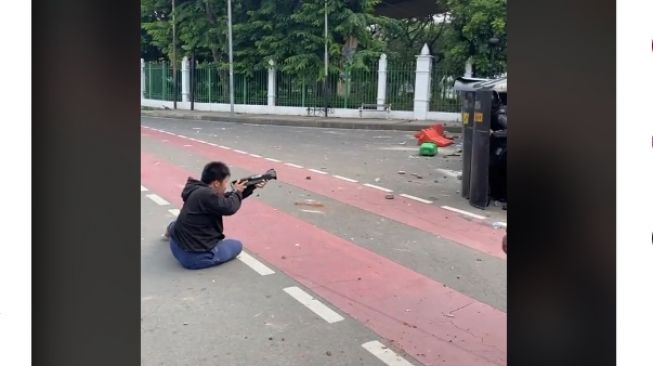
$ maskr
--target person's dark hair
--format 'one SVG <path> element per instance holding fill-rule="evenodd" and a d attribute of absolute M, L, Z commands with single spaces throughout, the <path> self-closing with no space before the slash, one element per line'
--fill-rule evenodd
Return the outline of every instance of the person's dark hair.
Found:
<path fill-rule="evenodd" d="M 204 168 L 202 172 L 201 181 L 206 184 L 210 184 L 216 180 L 221 182 L 230 175 L 230 171 L 227 165 L 222 162 L 209 162 Z"/>

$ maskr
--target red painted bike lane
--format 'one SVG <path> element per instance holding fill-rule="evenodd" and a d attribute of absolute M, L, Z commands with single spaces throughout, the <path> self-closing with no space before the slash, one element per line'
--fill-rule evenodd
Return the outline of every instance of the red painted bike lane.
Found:
<path fill-rule="evenodd" d="M 225 219 L 226 235 L 241 239 L 247 249 L 285 273 L 335 306 L 426 365 L 506 365 L 506 314 L 466 296 L 390 260 L 263 203 L 252 197 L 245 201 L 239 213 Z M 182 203 L 180 195 L 181 188 L 191 173 L 155 156 L 141 153 L 141 174 L 142 184 L 179 207 Z"/>
<path fill-rule="evenodd" d="M 254 172 L 261 172 L 271 168 L 277 170 L 280 181 L 327 197 L 349 205 L 453 241 L 490 255 L 501 258 L 506 258 L 500 244 L 506 231 L 495 229 L 489 226 L 467 219 L 435 206 L 419 202 L 396 195 L 391 201 L 385 198 L 385 192 L 356 183 L 344 181 L 330 175 L 314 173 L 306 169 L 293 167 L 221 148 L 214 144 L 192 140 L 149 129 L 142 128 L 142 136 L 166 142 L 166 144 L 190 151 L 211 160 L 223 160 L 229 164 Z M 305 179 L 310 175 L 311 179 Z"/>

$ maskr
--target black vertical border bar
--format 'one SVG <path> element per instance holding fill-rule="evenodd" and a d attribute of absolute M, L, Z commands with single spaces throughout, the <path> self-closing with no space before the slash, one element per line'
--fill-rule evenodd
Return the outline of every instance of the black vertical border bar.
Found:
<path fill-rule="evenodd" d="M 99 2 L 76 0 L 35 0 L 32 9 L 32 143 L 33 147 L 32 166 L 33 182 L 32 305 L 33 313 L 32 336 L 33 364 L 53 366 L 127 366 L 140 364 L 140 191 L 139 85 L 140 9 L 138 1 L 122 0 Z M 18 184 L 29 184 L 16 177 Z M 14 258 L 24 262 L 28 258 Z"/>
<path fill-rule="evenodd" d="M 508 233 L 508 365 L 614 365 L 616 361 L 616 53 L 616 5 L 614 0 L 584 0 L 574 1 L 552 0 L 508 0 L 508 60 L 510 99 L 508 108 L 509 126 L 508 190 L 509 194 Z"/>

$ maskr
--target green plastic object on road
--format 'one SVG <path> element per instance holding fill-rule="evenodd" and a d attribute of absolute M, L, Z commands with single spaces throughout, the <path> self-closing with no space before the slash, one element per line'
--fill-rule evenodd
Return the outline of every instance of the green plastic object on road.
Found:
<path fill-rule="evenodd" d="M 421 144 L 419 150 L 419 154 L 423 156 L 433 156 L 437 155 L 438 150 L 436 144 L 428 142 L 426 142 Z"/>

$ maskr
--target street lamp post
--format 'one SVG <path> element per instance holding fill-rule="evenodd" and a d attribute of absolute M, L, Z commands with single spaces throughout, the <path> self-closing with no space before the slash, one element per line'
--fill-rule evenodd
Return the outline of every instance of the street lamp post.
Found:
<path fill-rule="evenodd" d="M 325 117 L 328 117 L 328 101 L 327 90 L 328 68 L 328 10 L 327 6 L 328 0 L 325 0 L 324 3 L 324 38 L 324 82 L 323 86 L 324 102 L 324 113 Z"/>
<path fill-rule="evenodd" d="M 173 81 L 173 107 L 176 111 L 177 107 L 177 77 L 176 54 L 176 21 L 175 0 L 172 0 L 172 21 L 173 43 L 172 57 Z"/>
<path fill-rule="evenodd" d="M 229 79 L 230 87 L 230 112 L 234 114 L 234 83 L 233 60 L 233 56 L 232 33 L 232 17 L 231 4 L 231 0 L 228 0 L 227 5 L 228 3 L 228 36 L 229 58 L 229 73 L 230 81 Z"/>

